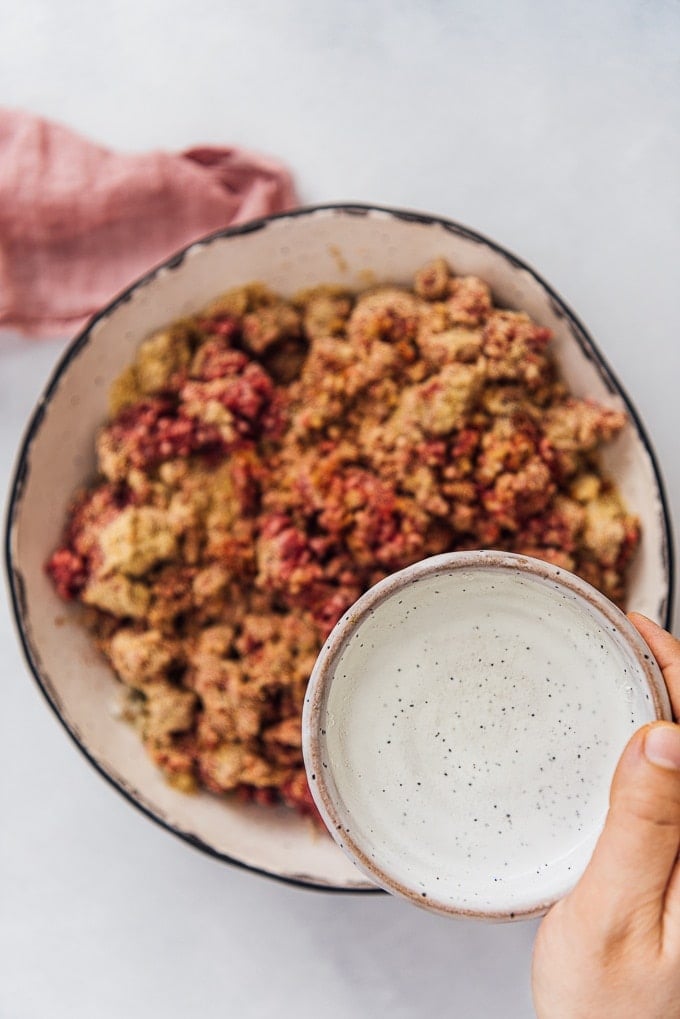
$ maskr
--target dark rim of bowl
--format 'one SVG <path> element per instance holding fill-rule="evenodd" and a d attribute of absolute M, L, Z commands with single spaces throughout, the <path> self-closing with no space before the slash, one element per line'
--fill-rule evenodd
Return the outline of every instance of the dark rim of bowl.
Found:
<path fill-rule="evenodd" d="M 13 560 L 12 545 L 13 530 L 28 472 L 31 447 L 40 429 L 45 412 L 65 371 L 88 343 L 93 327 L 131 299 L 133 293 L 147 285 L 162 271 L 180 267 L 190 249 L 206 246 L 222 238 L 236 237 L 264 229 L 272 222 L 329 212 L 350 216 L 366 216 L 377 213 L 403 221 L 424 225 L 436 225 L 451 233 L 491 248 L 513 266 L 528 273 L 549 296 L 555 315 L 569 323 L 571 333 L 610 391 L 622 399 L 651 463 L 661 504 L 662 528 L 665 540 L 662 552 L 668 588 L 659 613 L 667 628 L 671 620 L 675 594 L 673 535 L 667 496 L 659 465 L 649 438 L 637 412 L 626 393 L 585 327 L 560 296 L 531 266 L 491 239 L 455 221 L 421 212 L 369 204 L 340 202 L 305 206 L 213 232 L 191 243 L 152 269 L 123 290 L 99 312 L 90 318 L 87 324 L 67 346 L 57 363 L 39 399 L 23 434 L 10 487 L 6 513 L 5 540 L 5 565 L 14 619 L 25 660 L 34 679 L 49 705 L 75 744 L 98 772 L 126 799 L 150 819 L 195 848 L 223 862 L 305 889 L 348 894 L 384 894 L 380 888 L 352 888 L 328 885 L 294 876 L 287 876 L 248 864 L 217 850 L 192 833 L 183 830 L 170 822 L 145 803 L 116 776 L 112 774 L 95 758 L 64 716 L 43 675 L 24 626 L 24 618 L 28 613 L 24 602 L 21 575 Z"/>

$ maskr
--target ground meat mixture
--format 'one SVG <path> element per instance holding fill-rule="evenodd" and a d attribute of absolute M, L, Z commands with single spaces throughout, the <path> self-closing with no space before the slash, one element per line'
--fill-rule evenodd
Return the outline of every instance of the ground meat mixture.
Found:
<path fill-rule="evenodd" d="M 620 604 L 625 596 L 625 570 L 638 542 L 638 525 L 598 466 L 597 449 L 625 426 L 624 414 L 573 397 L 561 382 L 549 350 L 550 333 L 521 312 L 495 307 L 488 286 L 479 278 L 454 275 L 442 259 L 417 272 L 412 290 L 386 285 L 356 295 L 325 286 L 286 300 L 255 284 L 228 293 L 199 315 L 166 328 L 143 341 L 135 361 L 112 386 L 110 420 L 97 436 L 99 479 L 73 501 L 63 541 L 47 568 L 61 597 L 82 602 L 99 646 L 125 687 L 125 716 L 136 724 L 149 753 L 177 787 L 235 793 L 259 803 L 282 802 L 313 815 L 301 754 L 300 716 L 306 684 L 321 643 L 344 611 L 373 583 L 416 560 L 453 549 L 497 548 L 536 556 L 578 573 Z"/>

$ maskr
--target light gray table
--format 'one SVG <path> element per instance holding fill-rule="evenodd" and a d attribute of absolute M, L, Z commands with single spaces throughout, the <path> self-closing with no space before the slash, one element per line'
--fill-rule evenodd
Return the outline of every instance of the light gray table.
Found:
<path fill-rule="evenodd" d="M 73 0 L 27 0 L 3 11 L 0 35 L 0 98 L 68 122 L 97 139 L 128 150 L 233 141 L 280 156 L 291 165 L 305 201 L 352 199 L 415 207 L 452 216 L 494 237 L 539 268 L 587 323 L 644 417 L 664 468 L 672 508 L 680 510 L 678 283 L 680 260 L 680 8 L 675 0 L 601 0 L 591 3 L 376 0 L 237 0 L 121 0 L 108 6 Z M 69 742 L 27 677 L 4 603 L 0 608 L 0 1018 L 5 1019 L 191 1019 L 206 1016 L 398 1019 L 442 1014 L 467 1019 L 520 1019 L 531 1015 L 528 974 L 534 924 L 500 927 L 448 923 L 390 899 L 336 897 L 291 889 L 207 860 L 143 819 L 97 777 Z M 7 479 L 23 423 L 64 341 L 29 341 L 0 336 L 0 475 Z"/>

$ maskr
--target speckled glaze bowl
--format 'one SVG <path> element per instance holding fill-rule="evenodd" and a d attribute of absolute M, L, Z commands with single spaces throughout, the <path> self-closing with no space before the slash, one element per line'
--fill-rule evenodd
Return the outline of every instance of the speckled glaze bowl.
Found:
<path fill-rule="evenodd" d="M 629 737 L 643 724 L 673 717 L 663 678 L 651 652 L 625 615 L 598 591 L 574 575 L 542 561 L 510 553 L 481 551 L 444 554 L 422 561 L 387 578 L 363 595 L 336 625 L 320 653 L 308 687 L 303 716 L 303 747 L 310 788 L 330 833 L 356 866 L 385 889 L 442 914 L 511 921 L 541 914 L 573 887 L 587 864 L 606 817 L 611 777 Z"/>
<path fill-rule="evenodd" d="M 649 442 L 635 412 L 582 325 L 555 292 L 532 269 L 493 242 L 460 225 L 437 217 L 396 210 L 349 205 L 304 209 L 218 233 L 181 252 L 131 286 L 98 314 L 67 349 L 32 414 L 20 449 L 9 504 L 6 550 L 11 599 L 28 667 L 69 735 L 103 776 L 145 814 L 187 842 L 225 861 L 294 883 L 334 890 L 371 891 L 375 886 L 352 865 L 333 842 L 290 811 L 246 805 L 204 794 L 185 796 L 170 787 L 148 759 L 134 731 L 114 716 L 118 683 L 81 626 L 77 611 L 59 601 L 44 572 L 43 565 L 58 542 L 72 492 L 90 480 L 95 466 L 94 434 L 107 415 L 107 391 L 112 381 L 131 360 L 140 341 L 153 330 L 197 310 L 227 288 L 257 279 L 286 294 L 324 281 L 360 289 L 377 282 L 409 283 L 415 270 L 431 257 L 444 256 L 458 272 L 477 273 L 489 282 L 499 303 L 525 310 L 553 331 L 555 352 L 569 386 L 577 394 L 629 412 L 632 424 L 606 449 L 605 467 L 615 478 L 630 508 L 640 516 L 643 538 L 630 577 L 630 606 L 665 624 L 669 620 L 672 597 L 671 531 L 660 477 Z"/>

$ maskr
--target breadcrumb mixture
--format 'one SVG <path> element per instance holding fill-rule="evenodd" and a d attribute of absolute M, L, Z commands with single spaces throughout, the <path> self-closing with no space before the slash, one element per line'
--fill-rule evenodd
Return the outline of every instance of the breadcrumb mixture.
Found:
<path fill-rule="evenodd" d="M 126 689 L 125 714 L 137 727 L 151 757 L 181 790 L 200 786 L 264 803 L 282 802 L 314 815 L 301 757 L 300 717 L 307 680 L 322 642 L 341 615 L 372 583 L 417 560 L 449 550 L 495 548 L 529 554 L 576 572 L 620 604 L 625 598 L 625 569 L 639 541 L 638 525 L 598 466 L 596 450 L 624 427 L 624 414 L 571 396 L 560 379 L 548 348 L 551 335 L 523 313 L 494 307 L 489 287 L 479 278 L 453 275 L 442 259 L 417 272 L 412 290 L 385 285 L 356 295 L 324 286 L 286 300 L 256 284 L 230 291 L 200 314 L 150 336 L 111 391 L 111 417 L 97 437 L 99 479 L 74 500 L 62 543 L 47 568 L 61 597 L 85 604 L 96 641 Z"/>

